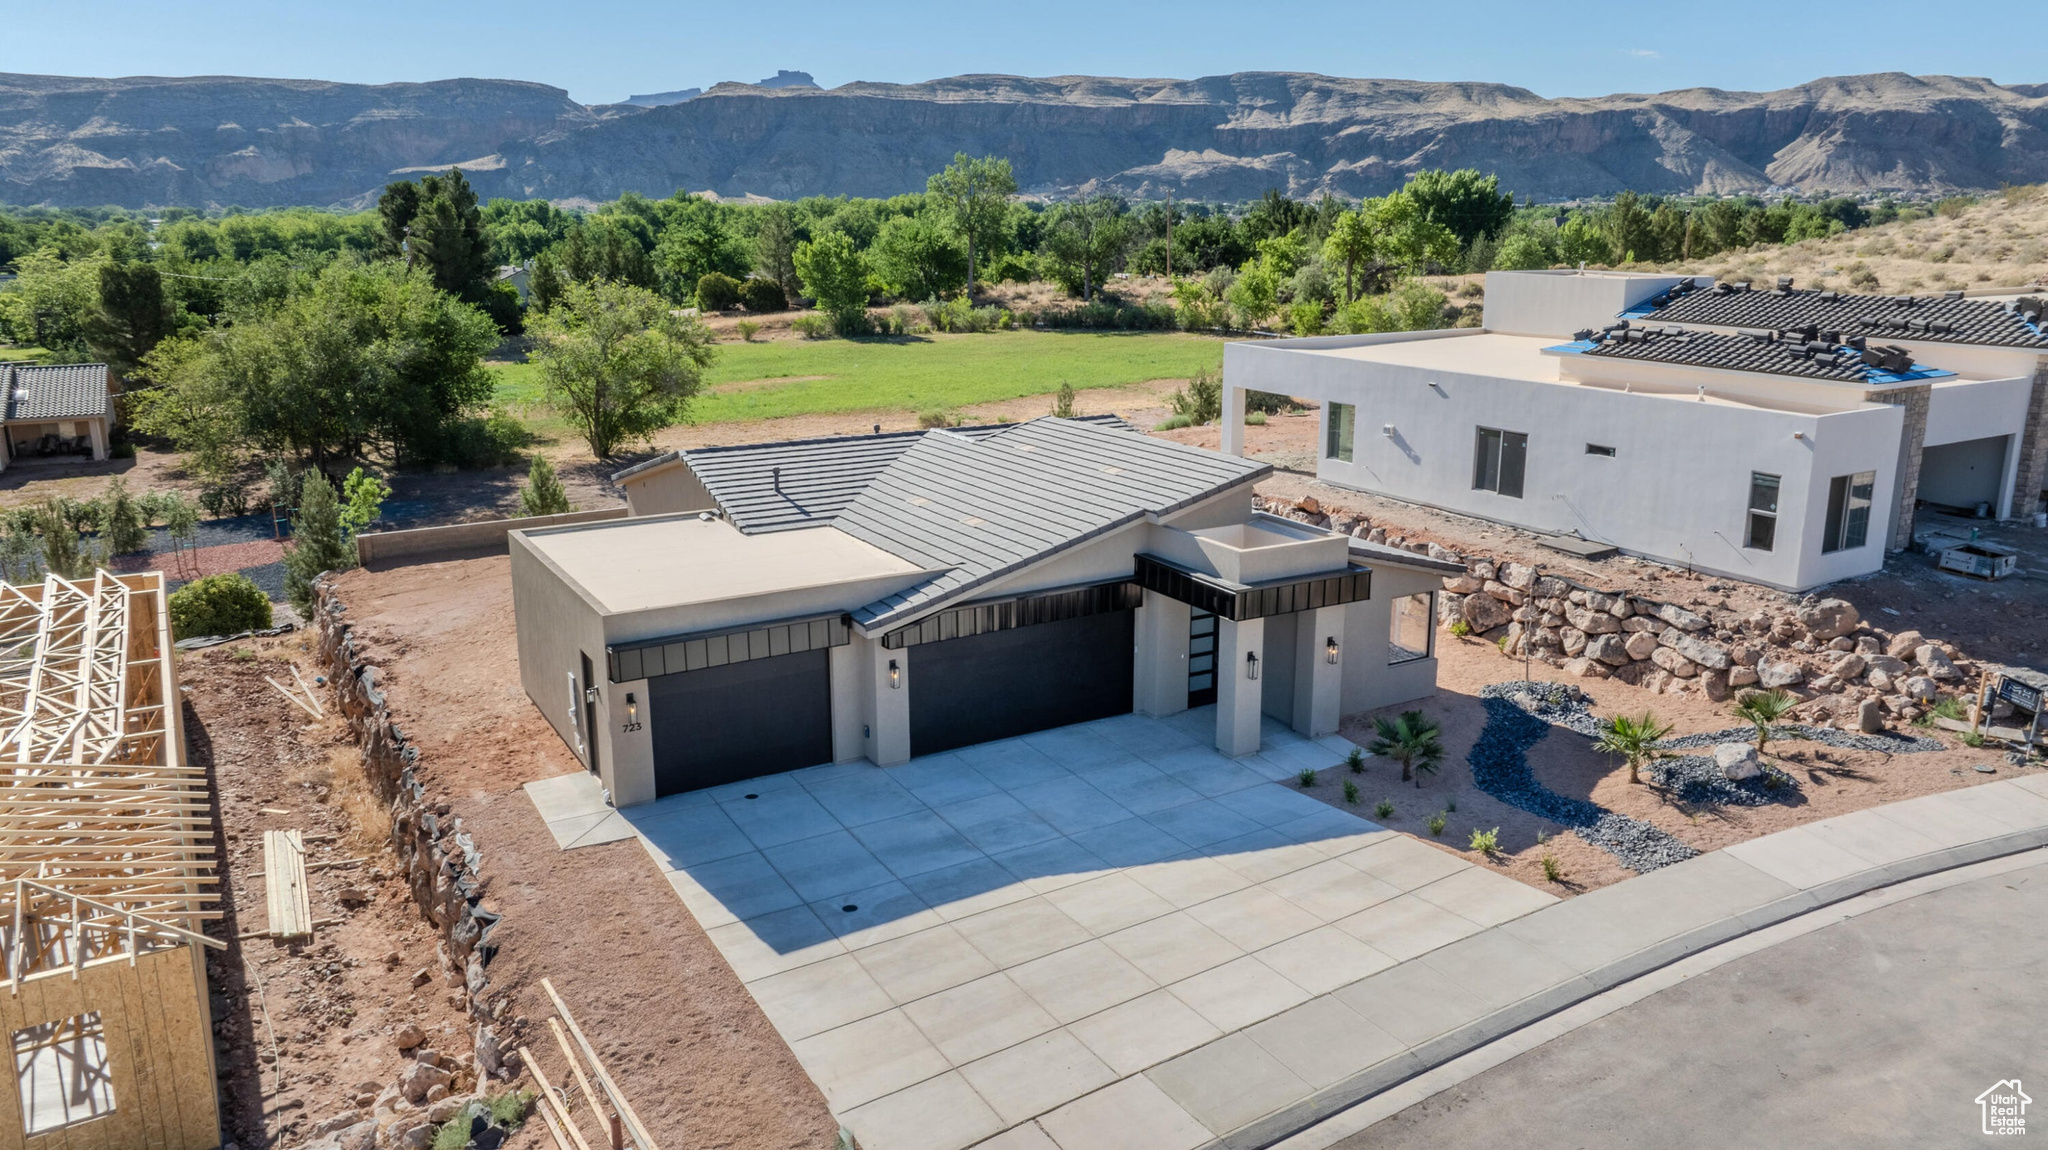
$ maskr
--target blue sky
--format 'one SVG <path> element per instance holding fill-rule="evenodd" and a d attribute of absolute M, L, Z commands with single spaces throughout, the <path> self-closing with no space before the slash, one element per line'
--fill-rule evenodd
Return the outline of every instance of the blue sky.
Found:
<path fill-rule="evenodd" d="M 1749 90 L 1783 87 L 1824 76 L 1883 71 L 1986 76 L 2001 83 L 2048 83 L 2048 58 L 2028 8 L 1959 10 L 1897 0 L 1786 4 L 1744 0 L 1637 5 L 1560 6 L 1478 0 L 1461 4 L 1228 3 L 1186 0 L 1169 5 L 1072 0 L 982 5 L 903 0 L 880 3 L 656 3 L 651 0 L 507 0 L 461 5 L 365 0 L 345 4 L 86 0 L 9 0 L 0 10 L 6 29 L 0 71 L 86 76 L 227 74 L 379 82 L 471 76 L 532 80 L 564 88 L 584 102 L 770 75 L 780 68 L 810 71 L 827 87 L 854 80 L 913 81 L 970 72 L 1192 77 L 1244 70 L 1316 71 L 1335 75 L 1503 82 L 1555 97 L 1707 86 Z M 2010 21 L 2010 35 L 1987 35 L 1988 21 Z"/>

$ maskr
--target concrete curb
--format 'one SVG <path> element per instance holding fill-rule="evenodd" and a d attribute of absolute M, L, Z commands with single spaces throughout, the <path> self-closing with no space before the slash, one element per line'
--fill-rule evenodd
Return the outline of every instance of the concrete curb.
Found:
<path fill-rule="evenodd" d="M 1583 975 L 1576 976 L 1387 1059 L 1228 1134 L 1202 1144 L 1201 1150 L 1259 1150 L 1296 1134 L 1344 1110 L 1504 1036 L 1688 956 L 1823 907 L 1916 878 L 2048 846 L 2048 826 L 2037 826 L 1922 854 L 1906 860 L 1861 871 L 1727 917 L 1661 941 Z"/>

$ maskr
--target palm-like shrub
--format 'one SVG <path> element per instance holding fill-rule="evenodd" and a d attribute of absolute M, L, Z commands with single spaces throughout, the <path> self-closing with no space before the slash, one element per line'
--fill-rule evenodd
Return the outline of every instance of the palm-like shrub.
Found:
<path fill-rule="evenodd" d="M 1760 757 L 1772 733 L 1772 725 L 1798 705 L 1798 700 L 1785 690 L 1775 688 L 1768 691 L 1749 691 L 1739 696 L 1731 711 L 1736 717 L 1751 724 L 1755 732 L 1755 741 Z"/>
<path fill-rule="evenodd" d="M 1440 726 L 1419 710 L 1404 711 L 1395 719 L 1380 717 L 1374 719 L 1376 737 L 1367 749 L 1371 754 L 1392 759 L 1402 766 L 1402 781 L 1414 780 L 1419 788 L 1421 774 L 1435 774 L 1444 756 Z"/>
<path fill-rule="evenodd" d="M 1603 724 L 1603 733 L 1594 748 L 1599 752 L 1621 756 L 1627 761 L 1630 783 L 1640 783 L 1639 769 L 1644 764 L 1664 756 L 1655 745 L 1672 730 L 1671 725 L 1659 722 L 1652 712 L 1646 711 L 1640 716 L 1617 715 Z"/>

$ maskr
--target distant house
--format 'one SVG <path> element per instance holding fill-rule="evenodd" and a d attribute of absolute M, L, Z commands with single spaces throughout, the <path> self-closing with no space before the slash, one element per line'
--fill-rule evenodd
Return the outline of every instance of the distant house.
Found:
<path fill-rule="evenodd" d="M 52 458 L 87 456 L 94 460 L 108 459 L 111 430 L 117 416 L 114 398 L 119 389 L 107 364 L 35 365 L 0 363 L 0 387 L 4 387 L 4 409 L 0 409 L 0 470 L 19 462 Z"/>
<path fill-rule="evenodd" d="M 506 265 L 498 268 L 494 277 L 497 282 L 509 282 L 518 291 L 522 305 L 529 302 L 529 270 L 526 266 Z"/>

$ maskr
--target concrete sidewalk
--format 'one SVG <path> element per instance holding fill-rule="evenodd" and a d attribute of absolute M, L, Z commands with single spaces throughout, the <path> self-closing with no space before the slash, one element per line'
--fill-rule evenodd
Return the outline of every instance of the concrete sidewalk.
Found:
<path fill-rule="evenodd" d="M 1863 892 L 1969 863 L 2048 845 L 2048 776 L 2033 774 L 1828 819 L 1714 852 L 1526 915 L 1418 955 L 1054 1110 L 982 1144 L 989 1150 L 1091 1150 L 1135 1146 L 1174 1150 L 1263 1147 L 1436 1065 L 1602 991 L 1710 946 Z"/>

